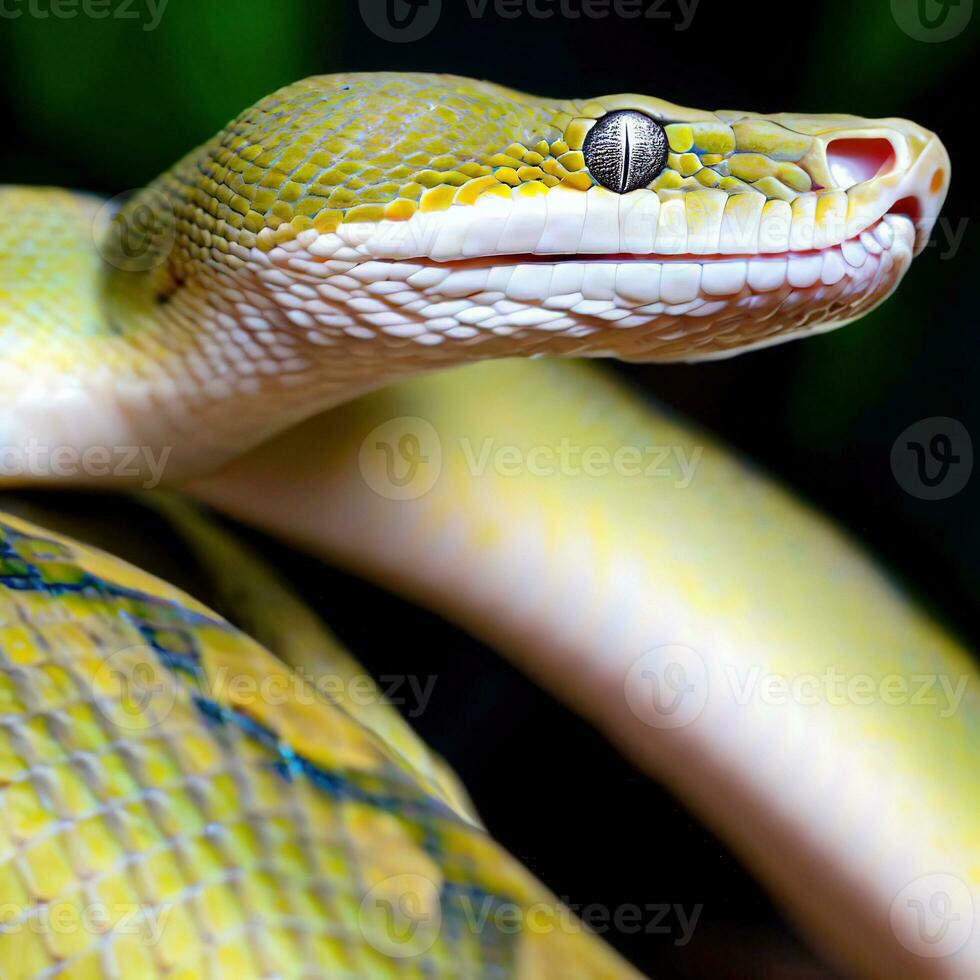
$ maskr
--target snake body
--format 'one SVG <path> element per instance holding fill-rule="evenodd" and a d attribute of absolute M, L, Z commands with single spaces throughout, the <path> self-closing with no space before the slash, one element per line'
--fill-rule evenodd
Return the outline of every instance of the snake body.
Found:
<path fill-rule="evenodd" d="M 980 969 L 980 830 L 977 825 L 980 687 L 970 656 L 918 611 L 837 531 L 713 445 L 589 368 L 539 355 L 675 360 L 718 356 L 850 322 L 888 296 L 924 244 L 945 196 L 950 164 L 936 136 L 903 120 L 696 111 L 635 94 L 559 102 L 453 76 L 376 74 L 310 78 L 264 99 L 119 210 L 59 189 L 1 189 L 0 301 L 5 353 L 0 372 L 0 432 L 10 448 L 168 447 L 167 477 L 209 502 L 423 601 L 493 642 L 597 725 L 639 765 L 663 780 L 744 858 L 814 943 L 854 976 L 970 978 Z M 222 565 L 287 611 L 253 640 L 183 593 L 103 553 L 12 517 L 4 521 L 0 678 L 3 682 L 2 897 L 15 912 L 0 928 L 0 969 L 11 976 L 629 976 L 633 973 L 487 836 L 453 776 L 388 709 L 310 690 L 309 674 L 350 678 L 358 668 L 239 546 L 189 512 L 177 516 L 204 563 Z M 625 111 L 656 121 L 670 147 L 665 164 L 647 184 L 623 194 L 599 185 L 585 155 L 589 132 L 605 117 Z M 844 696 L 759 696 L 757 678 L 844 680 Z M 949 712 L 894 691 L 921 676 L 945 679 L 957 699 Z M 30 927 L 61 907 L 76 928 Z M 644 466 L 653 446 L 669 448 L 670 463 Z M 37 480 L 28 465 L 10 483 Z M 114 910 L 92 926 L 92 908 Z M 269 697 L 270 678 L 289 694 Z"/>

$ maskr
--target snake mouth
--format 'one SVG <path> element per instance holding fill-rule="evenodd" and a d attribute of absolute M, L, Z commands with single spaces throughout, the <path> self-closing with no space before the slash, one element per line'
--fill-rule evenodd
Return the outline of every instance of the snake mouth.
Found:
<path fill-rule="evenodd" d="M 755 251 L 740 253 L 702 253 L 690 252 L 681 254 L 624 252 L 614 253 L 503 253 L 459 259 L 438 260 L 421 257 L 415 260 L 427 265 L 458 269 L 530 264 L 551 265 L 567 263 L 690 263 L 707 264 L 756 260 L 767 261 L 802 259 L 831 255 L 836 252 L 844 256 L 850 266 L 861 268 L 869 255 L 878 255 L 894 246 L 895 228 L 902 229 L 902 238 L 906 238 L 904 224 L 900 219 L 904 218 L 915 227 L 917 203 L 911 199 L 892 209 L 868 227 L 838 243 L 818 248 L 763 253 Z"/>
<path fill-rule="evenodd" d="M 472 320 L 473 313 L 465 308 L 468 302 L 485 310 L 502 303 L 519 325 L 545 324 L 549 312 L 567 311 L 568 315 L 593 318 L 612 324 L 633 325 L 637 319 L 661 315 L 707 317 L 756 305 L 757 298 L 791 292 L 817 306 L 827 295 L 842 303 L 862 302 L 910 264 L 916 231 L 909 215 L 889 213 L 855 235 L 821 248 L 729 254 L 587 253 L 523 253 L 487 255 L 441 261 L 426 257 L 402 261 L 371 260 L 337 269 L 371 288 L 372 284 L 405 282 L 405 289 L 419 289 L 447 300 L 447 305 L 429 311 Z M 390 295 L 398 286 L 375 286 L 374 292 Z M 533 311 L 517 309 L 517 304 L 527 304 Z"/>
<path fill-rule="evenodd" d="M 690 360 L 722 356 L 834 327 L 858 317 L 887 296 L 911 263 L 916 234 L 912 219 L 905 213 L 886 214 L 856 234 L 818 248 L 728 253 L 572 252 L 495 254 L 439 260 L 428 256 L 399 259 L 333 256 L 319 259 L 290 252 L 268 256 L 276 273 L 309 273 L 298 293 L 316 296 L 317 313 L 308 299 L 291 299 L 286 315 L 295 326 L 335 325 L 349 337 L 367 341 L 382 335 L 392 342 L 455 349 L 460 345 L 482 345 L 490 356 L 497 338 L 511 351 L 550 350 L 555 353 L 615 357 L 628 360 Z"/>

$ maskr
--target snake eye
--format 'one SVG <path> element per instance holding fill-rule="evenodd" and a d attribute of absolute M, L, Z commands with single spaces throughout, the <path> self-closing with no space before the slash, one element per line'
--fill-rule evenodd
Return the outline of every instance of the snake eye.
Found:
<path fill-rule="evenodd" d="M 586 136 L 583 147 L 585 162 L 593 178 L 604 187 L 619 193 L 625 193 L 647 185 L 664 167 L 667 160 L 668 142 L 663 128 L 651 118 L 637 111 L 625 110 L 610 113 L 598 120 Z"/>

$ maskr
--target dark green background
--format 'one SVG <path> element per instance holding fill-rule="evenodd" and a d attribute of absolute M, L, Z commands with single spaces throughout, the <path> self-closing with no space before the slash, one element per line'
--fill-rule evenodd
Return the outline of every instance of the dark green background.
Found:
<path fill-rule="evenodd" d="M 728 362 L 689 367 L 628 368 L 635 381 L 715 430 L 850 528 L 954 628 L 972 636 L 980 567 L 979 474 L 953 499 L 926 503 L 904 493 L 892 475 L 888 457 L 896 436 L 920 418 L 950 415 L 976 438 L 980 430 L 978 303 L 975 153 L 977 18 L 954 40 L 933 44 L 910 38 L 897 26 L 888 0 L 758 4 L 701 0 L 688 31 L 662 20 L 501 18 L 490 8 L 482 18 L 471 17 L 465 0 L 444 0 L 439 26 L 423 41 L 392 45 L 367 31 L 356 6 L 321 0 L 169 0 L 157 30 L 145 31 L 145 6 L 134 0 L 143 20 L 0 16 L 0 64 L 5 143 L 0 159 L 0 182 L 51 183 L 113 194 L 140 186 L 263 94 L 302 75 L 343 70 L 438 70 L 477 75 L 548 95 L 584 95 L 633 90 L 704 108 L 831 111 L 910 117 L 939 132 L 952 154 L 954 179 L 944 217 L 966 233 L 955 255 L 944 231 L 914 266 L 897 296 L 856 326 Z M 616 760 L 591 733 L 476 645 L 426 616 L 303 560 L 277 552 L 283 562 L 293 562 L 308 594 L 328 613 L 360 657 L 379 672 L 411 669 L 440 675 L 434 704 L 417 724 L 463 773 L 491 827 L 558 892 L 577 902 L 705 902 L 706 908 L 694 944 L 679 951 L 664 937 L 610 936 L 617 945 L 659 976 L 785 977 L 799 955 L 786 948 L 765 900 L 718 845 L 673 804 Z M 405 621 L 420 641 L 415 651 L 403 647 Z M 27 0 L 0 0 L 5 11 L 27 10 Z M 792 976 L 829 976 L 815 967 Z M 544 747 L 537 754 L 526 751 L 531 738 Z"/>

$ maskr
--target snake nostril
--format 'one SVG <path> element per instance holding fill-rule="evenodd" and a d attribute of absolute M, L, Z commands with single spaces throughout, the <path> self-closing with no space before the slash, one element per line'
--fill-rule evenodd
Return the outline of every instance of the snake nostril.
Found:
<path fill-rule="evenodd" d="M 894 165 L 895 157 L 894 148 L 889 140 L 880 137 L 874 138 L 847 137 L 833 140 L 827 145 L 826 153 L 829 169 L 839 189 L 845 189 L 885 173 Z"/>

